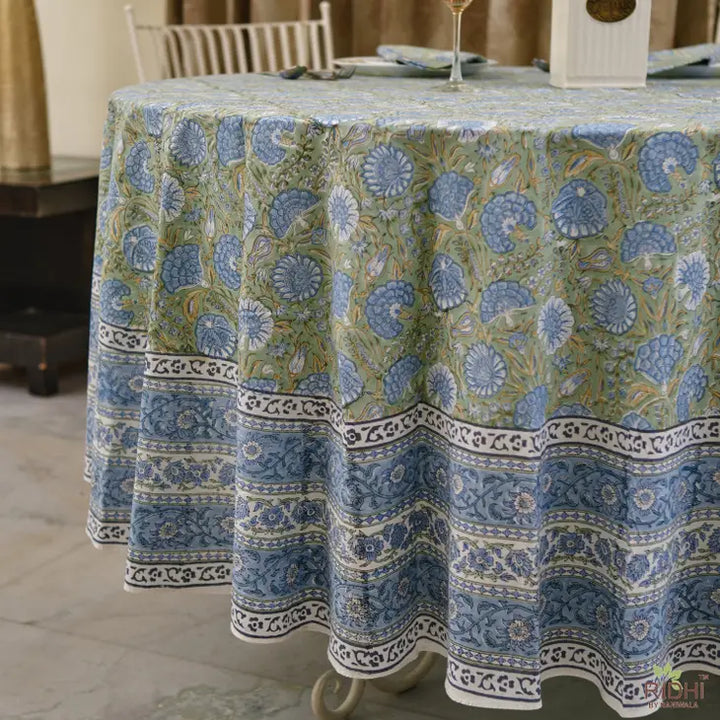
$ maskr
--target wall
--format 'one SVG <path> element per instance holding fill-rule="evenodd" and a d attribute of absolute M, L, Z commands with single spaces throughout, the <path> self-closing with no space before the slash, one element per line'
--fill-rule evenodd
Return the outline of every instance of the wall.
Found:
<path fill-rule="evenodd" d="M 130 48 L 123 9 L 129 0 L 35 0 L 43 44 L 48 101 L 52 150 L 54 154 L 98 157 L 108 97 L 114 89 L 138 82 Z M 163 22 L 165 9 L 165 0 L 134 0 L 138 22 Z"/>

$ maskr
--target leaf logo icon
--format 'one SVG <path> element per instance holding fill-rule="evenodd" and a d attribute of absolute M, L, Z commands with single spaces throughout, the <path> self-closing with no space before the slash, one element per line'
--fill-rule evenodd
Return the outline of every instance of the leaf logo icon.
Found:
<path fill-rule="evenodd" d="M 681 674 L 681 670 L 671 671 L 668 675 L 668 680 L 671 686 L 675 690 L 682 690 L 682 683 L 680 682 Z"/>

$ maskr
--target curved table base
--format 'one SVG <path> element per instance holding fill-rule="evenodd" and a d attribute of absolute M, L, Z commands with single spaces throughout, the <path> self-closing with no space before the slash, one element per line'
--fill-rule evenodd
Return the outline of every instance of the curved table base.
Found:
<path fill-rule="evenodd" d="M 424 678 L 433 666 L 436 656 L 430 652 L 422 652 L 419 657 L 418 661 L 391 676 L 368 681 L 356 679 L 348 680 L 334 670 L 327 671 L 318 679 L 313 688 L 311 698 L 312 709 L 318 720 L 347 720 L 357 707 L 369 682 L 383 692 L 394 694 L 400 694 L 413 688 Z M 333 708 L 328 705 L 326 697 L 328 691 L 338 699 L 338 704 Z M 343 686 L 349 683 L 347 690 L 343 693 Z"/>

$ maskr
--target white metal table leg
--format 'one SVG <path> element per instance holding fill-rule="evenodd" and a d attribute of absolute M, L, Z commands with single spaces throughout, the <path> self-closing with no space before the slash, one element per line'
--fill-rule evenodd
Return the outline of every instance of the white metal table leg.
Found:
<path fill-rule="evenodd" d="M 329 707 L 326 700 L 327 689 L 338 698 L 342 698 L 342 689 L 345 679 L 334 670 L 330 670 L 321 676 L 314 685 L 311 697 L 311 703 L 312 709 L 318 720 L 347 720 L 360 702 L 366 687 L 366 681 L 354 679 L 350 681 L 350 685 L 346 695 L 335 709 Z"/>
<path fill-rule="evenodd" d="M 311 698 L 312 709 L 318 720 L 348 720 L 358 705 L 366 689 L 367 681 L 354 679 L 349 681 L 350 685 L 343 697 L 342 688 L 347 679 L 338 674 L 335 670 L 329 670 L 318 679 L 313 688 Z M 429 651 L 420 654 L 418 661 L 410 666 L 391 676 L 375 679 L 371 681 L 373 685 L 383 692 L 394 694 L 400 694 L 416 686 L 429 672 L 435 662 L 435 655 Z M 338 698 L 339 704 L 334 709 L 328 706 L 326 698 L 328 691 Z"/>

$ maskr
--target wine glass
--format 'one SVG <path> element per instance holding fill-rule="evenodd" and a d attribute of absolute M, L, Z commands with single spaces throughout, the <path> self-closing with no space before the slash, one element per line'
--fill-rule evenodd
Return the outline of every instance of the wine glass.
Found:
<path fill-rule="evenodd" d="M 442 89 L 452 92 L 460 92 L 467 89 L 467 84 L 463 81 L 461 63 L 461 36 L 462 14 L 474 0 L 443 0 L 453 14 L 454 28 L 454 44 L 453 53 L 454 53 L 452 70 L 449 82 Z"/>

